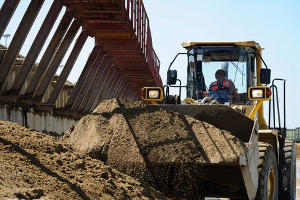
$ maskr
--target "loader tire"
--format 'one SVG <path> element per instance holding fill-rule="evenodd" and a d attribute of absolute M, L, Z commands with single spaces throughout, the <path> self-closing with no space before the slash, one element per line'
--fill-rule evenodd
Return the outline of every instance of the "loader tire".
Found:
<path fill-rule="evenodd" d="M 288 200 L 292 200 L 296 199 L 296 161 L 295 148 L 293 142 L 287 141 L 285 143 L 285 149 L 284 147 L 286 161 L 287 167 L 286 165 L 288 177 L 288 184 L 286 189 L 281 197 L 281 199 Z"/>
<path fill-rule="evenodd" d="M 268 144 L 259 142 L 259 153 L 258 170 L 259 176 L 258 187 L 256 196 L 255 200 L 278 200 L 278 172 L 277 163 L 274 151 L 272 146 Z"/>

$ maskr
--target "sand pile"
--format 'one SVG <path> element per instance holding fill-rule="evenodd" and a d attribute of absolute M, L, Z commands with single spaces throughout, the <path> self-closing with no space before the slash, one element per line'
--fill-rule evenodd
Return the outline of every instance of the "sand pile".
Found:
<path fill-rule="evenodd" d="M 0 199 L 110 199 L 165 199 L 165 197 L 146 184 L 144 184 L 105 165 L 100 161 L 89 157 L 78 152 L 73 152 L 69 145 L 54 141 L 51 137 L 38 132 L 32 131 L 17 124 L 8 122 L 0 121 Z"/>
<path fill-rule="evenodd" d="M 179 114 L 162 108 L 151 106 L 146 106 L 139 102 L 129 102 L 113 99 L 102 103 L 95 109 L 93 113 L 83 117 L 73 131 L 67 132 L 65 140 L 71 144 L 73 148 L 83 153 L 88 154 L 95 158 L 100 159 L 108 165 L 125 173 L 146 181 L 151 185 L 168 196 L 177 196 L 178 198 L 195 199 L 195 197 L 200 195 L 202 190 L 200 181 L 205 175 L 205 169 L 202 164 L 208 164 L 215 165 L 226 162 L 229 165 L 237 163 L 239 155 L 244 153 L 244 144 L 234 136 L 228 132 L 217 128 L 205 122 L 199 121 L 191 117 Z"/>

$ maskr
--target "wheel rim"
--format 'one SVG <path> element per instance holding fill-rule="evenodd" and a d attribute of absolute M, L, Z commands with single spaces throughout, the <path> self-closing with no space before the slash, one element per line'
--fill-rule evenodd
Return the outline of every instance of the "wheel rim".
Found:
<path fill-rule="evenodd" d="M 274 198 L 275 188 L 275 172 L 274 167 L 271 167 L 269 171 L 268 178 L 267 188 L 267 192 L 268 200 L 272 200 Z"/>

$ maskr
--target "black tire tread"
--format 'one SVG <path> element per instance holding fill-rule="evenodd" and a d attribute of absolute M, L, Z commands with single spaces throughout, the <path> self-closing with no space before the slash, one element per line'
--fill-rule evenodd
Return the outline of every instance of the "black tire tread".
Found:
<path fill-rule="evenodd" d="M 292 175 L 290 176 L 288 182 L 291 183 L 290 180 L 292 177 L 291 176 L 294 176 L 293 178 L 295 179 L 295 173 L 294 175 L 292 171 L 291 173 L 291 162 L 294 162 L 294 171 L 295 169 L 295 164 L 296 160 L 295 155 L 295 150 L 294 143 L 290 141 L 285 141 L 285 145 L 284 149 L 287 166 L 288 174 Z M 295 185 L 293 186 L 291 186 L 289 183 L 288 190 L 282 193 L 284 194 L 279 196 L 281 196 L 281 199 L 290 200 L 294 200 L 295 198 L 295 189 L 296 191 Z M 293 191 L 291 191 L 292 187 L 293 187 Z"/>
<path fill-rule="evenodd" d="M 259 142 L 258 144 L 259 148 L 259 157 L 258 166 L 259 180 L 257 194 L 255 199 L 258 200 L 262 200 L 264 199 L 265 187 L 265 177 L 267 174 L 267 167 L 268 159 L 272 159 L 276 161 L 274 162 L 273 160 L 277 173 L 277 166 L 275 154 L 272 146 L 266 143 Z M 276 176 L 277 178 L 278 180 L 278 176 Z M 277 200 L 277 196 L 276 199 L 274 200 Z"/>

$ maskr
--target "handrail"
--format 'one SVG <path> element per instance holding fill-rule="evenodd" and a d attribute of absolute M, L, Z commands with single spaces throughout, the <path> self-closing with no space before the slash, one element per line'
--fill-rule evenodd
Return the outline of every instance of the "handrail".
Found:
<path fill-rule="evenodd" d="M 273 106 L 272 104 L 273 112 L 273 128 L 276 128 L 276 119 L 275 114 L 276 116 L 275 103 L 275 98 L 276 100 L 277 110 L 278 123 L 279 127 L 277 128 L 281 129 L 280 112 L 279 108 L 278 91 L 277 86 L 273 84 L 273 85 L 270 86 L 271 90 L 272 88 L 272 100 Z M 271 124 L 270 120 L 271 112 L 270 113 L 271 109 L 271 101 L 269 101 L 269 129 Z M 275 97 L 275 90 L 276 92 L 276 98 Z"/>
<path fill-rule="evenodd" d="M 149 22 L 149 19 L 142 0 L 125 0 L 124 2 L 127 13 L 132 25 L 135 35 L 137 38 L 139 46 L 147 62 L 154 77 L 158 82 L 162 83 L 161 78 L 159 74 L 160 66 L 160 61 L 156 53 L 153 48 L 152 44 L 152 40 Z"/>
<path fill-rule="evenodd" d="M 286 84 L 286 80 L 284 79 L 275 78 L 274 80 L 273 78 L 272 84 L 270 87 L 272 90 L 273 112 L 273 128 L 276 128 L 276 122 L 275 117 L 276 113 L 275 108 L 275 91 L 276 93 L 276 98 L 278 123 L 279 127 L 278 128 L 283 132 L 283 136 L 285 139 L 286 133 L 286 96 L 286 90 L 285 86 Z M 283 119 L 284 117 L 283 131 L 280 129 L 282 128 L 281 125 L 280 110 L 279 105 L 278 90 L 276 84 L 275 86 L 275 81 L 282 81 L 283 83 L 283 88 L 284 92 L 283 97 L 284 104 L 283 106 L 284 112 L 284 114 Z M 269 129 L 271 126 L 271 111 L 272 113 L 271 106 L 271 100 L 269 103 Z"/>

